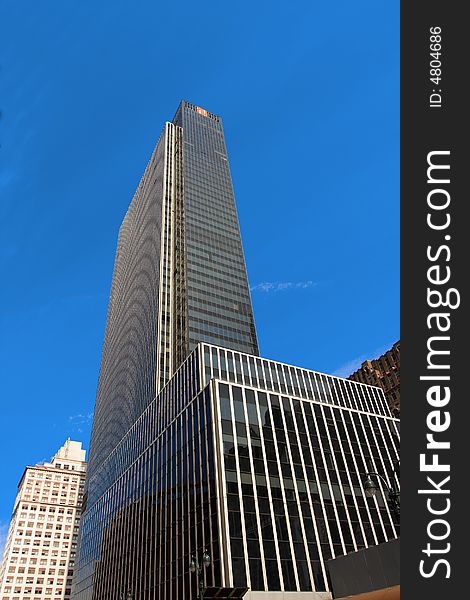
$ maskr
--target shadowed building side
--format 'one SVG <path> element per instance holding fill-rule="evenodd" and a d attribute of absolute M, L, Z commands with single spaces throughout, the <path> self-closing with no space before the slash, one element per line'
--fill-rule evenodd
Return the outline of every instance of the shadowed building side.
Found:
<path fill-rule="evenodd" d="M 155 395 L 156 391 L 158 303 L 159 297 L 162 209 L 163 191 L 163 159 L 165 136 L 163 135 L 151 158 L 119 231 L 118 241 L 97 392 L 90 449 L 89 468 L 91 473 L 109 455 Z"/>
<path fill-rule="evenodd" d="M 185 237 L 185 284 L 177 293 L 185 298 L 188 338 L 185 345 L 177 349 L 176 368 L 200 341 L 255 355 L 259 353 L 253 313 L 237 213 L 221 118 L 186 101 L 182 101 L 172 122 L 181 127 L 184 144 L 183 157 L 184 215 Z"/>

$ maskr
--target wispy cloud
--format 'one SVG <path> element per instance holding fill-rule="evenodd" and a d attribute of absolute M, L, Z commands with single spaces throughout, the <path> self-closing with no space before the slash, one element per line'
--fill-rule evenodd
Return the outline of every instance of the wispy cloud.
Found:
<path fill-rule="evenodd" d="M 305 289 L 310 288 L 316 285 L 316 282 L 310 281 L 294 282 L 263 282 L 251 287 L 251 291 L 272 292 L 284 291 L 288 290 L 297 289 Z"/>
<path fill-rule="evenodd" d="M 93 416 L 93 412 L 88 412 L 90 413 L 83 414 L 79 413 L 81 414 L 72 415 L 67 418 L 72 421 L 76 420 L 91 419 Z"/>
<path fill-rule="evenodd" d="M 0 562 L 3 555 L 4 550 L 8 534 L 9 527 L 9 523 L 1 522 L 0 520 Z"/>
<path fill-rule="evenodd" d="M 89 412 L 91 413 L 72 415 L 68 417 L 69 421 L 70 421 L 76 424 L 82 424 L 87 423 L 91 421 L 93 417 L 93 412 Z"/>
<path fill-rule="evenodd" d="M 69 416 L 68 419 L 74 430 L 79 433 L 83 433 L 83 428 L 87 427 L 91 424 L 93 417 L 93 412 L 83 414 L 78 414 Z"/>
<path fill-rule="evenodd" d="M 387 350 L 391 348 L 393 344 L 393 342 L 382 346 L 367 354 L 363 354 L 352 359 L 347 362 L 334 371 L 332 374 L 339 377 L 348 377 L 360 367 L 365 360 L 372 360 L 384 354 Z"/>
<path fill-rule="evenodd" d="M 347 378 L 361 366 L 363 362 L 367 359 L 367 355 L 361 355 L 345 363 L 332 373 L 335 376 Z"/>

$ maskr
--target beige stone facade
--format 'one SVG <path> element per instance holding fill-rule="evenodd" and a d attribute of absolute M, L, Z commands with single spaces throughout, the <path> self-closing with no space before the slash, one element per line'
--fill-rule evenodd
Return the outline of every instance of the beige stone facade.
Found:
<path fill-rule="evenodd" d="M 75 563 L 77 539 L 86 471 L 85 452 L 81 447 L 81 442 L 67 440 L 49 463 L 26 467 L 19 484 L 0 572 L 0 600 L 42 600 L 46 598 L 53 600 L 69 599 Z"/>

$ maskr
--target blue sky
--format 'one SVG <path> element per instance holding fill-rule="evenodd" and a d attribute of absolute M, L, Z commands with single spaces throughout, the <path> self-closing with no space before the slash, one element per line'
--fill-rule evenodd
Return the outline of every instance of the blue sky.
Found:
<path fill-rule="evenodd" d="M 34 1 L 2 0 L 0 20 L 0 180 L 1 202 L 0 225 L 0 329 L 2 493 L 0 499 L 0 535 L 9 521 L 18 482 L 25 465 L 49 459 L 68 436 L 88 444 L 118 228 L 165 120 L 171 119 L 182 97 L 223 117 L 261 351 L 263 356 L 326 372 L 347 375 L 365 358 L 375 356 L 399 338 L 399 2 L 346 1 L 326 2 L 211 2 Z"/>

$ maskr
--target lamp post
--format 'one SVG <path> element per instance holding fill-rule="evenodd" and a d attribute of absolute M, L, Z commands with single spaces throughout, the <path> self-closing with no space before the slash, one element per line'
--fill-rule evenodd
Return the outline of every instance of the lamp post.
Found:
<path fill-rule="evenodd" d="M 200 562 L 198 559 L 197 553 L 193 553 L 191 556 L 190 564 L 189 566 L 191 573 L 196 573 L 199 590 L 199 600 L 204 600 L 204 582 L 203 569 L 209 567 L 211 563 L 211 558 L 206 549 L 204 549 Z"/>
<path fill-rule="evenodd" d="M 391 480 L 390 485 L 382 475 L 373 472 L 369 472 L 366 477 L 367 477 L 364 483 L 364 489 L 367 497 L 372 497 L 376 495 L 378 488 L 372 477 L 380 479 L 384 484 L 388 493 L 388 499 L 392 507 L 397 523 L 398 525 L 400 522 L 400 494 L 398 486 L 396 482 L 395 475 L 399 476 L 399 463 L 394 464 L 394 475 Z"/>

